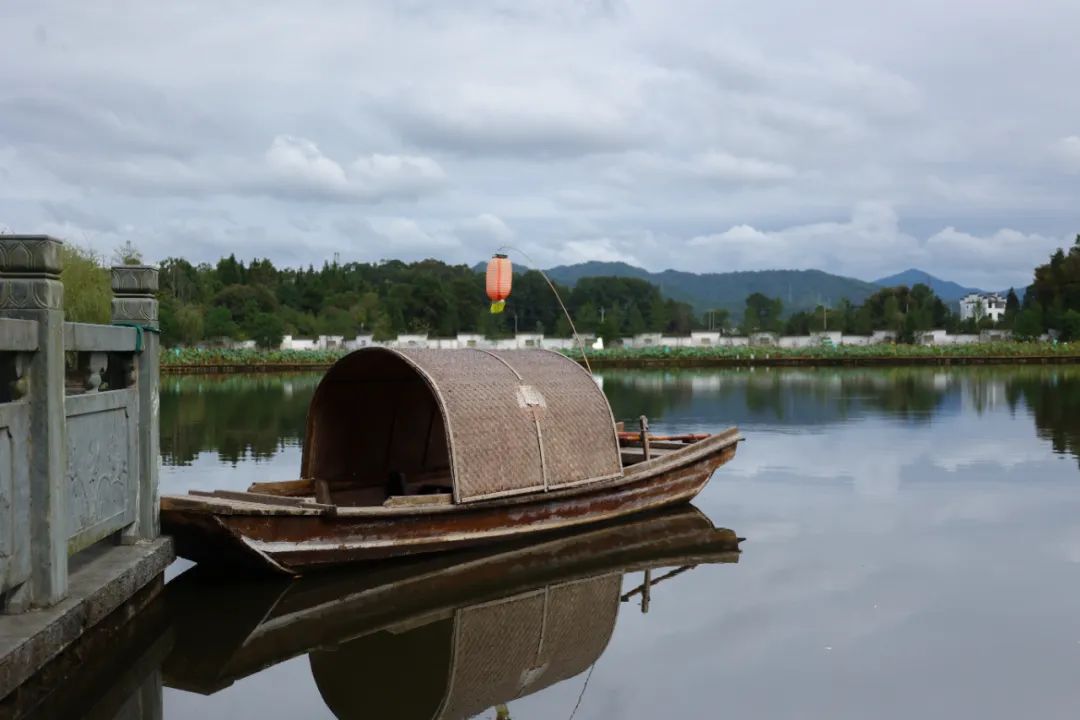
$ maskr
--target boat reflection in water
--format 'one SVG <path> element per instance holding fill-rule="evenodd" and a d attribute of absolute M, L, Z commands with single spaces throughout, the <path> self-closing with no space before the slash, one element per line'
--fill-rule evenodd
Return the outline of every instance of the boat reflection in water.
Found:
<path fill-rule="evenodd" d="M 208 695 L 260 670 L 304 653 L 309 655 L 312 674 L 325 703 L 338 718 L 463 719 L 585 672 L 602 654 L 613 632 L 620 603 L 641 596 L 642 608 L 647 610 L 651 585 L 700 564 L 738 562 L 740 540 L 731 530 L 715 528 L 709 519 L 692 506 L 510 547 L 436 556 L 426 560 L 385 565 L 360 573 L 310 576 L 290 582 L 223 582 L 194 568 L 166 587 L 177 642 L 163 669 L 165 685 Z M 644 571 L 644 583 L 622 595 L 623 574 Z M 653 578 L 653 568 L 674 568 Z"/>

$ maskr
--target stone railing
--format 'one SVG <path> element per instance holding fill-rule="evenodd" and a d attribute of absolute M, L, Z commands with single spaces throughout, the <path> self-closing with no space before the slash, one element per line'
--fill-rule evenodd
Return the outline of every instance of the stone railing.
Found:
<path fill-rule="evenodd" d="M 61 242 L 46 236 L 0 235 L 0 611 L 11 612 L 55 604 L 67 595 L 69 556 L 100 542 L 132 543 L 158 537 L 158 390 L 157 269 L 138 265 L 112 268 L 112 325 L 72 323 L 64 321 Z"/>

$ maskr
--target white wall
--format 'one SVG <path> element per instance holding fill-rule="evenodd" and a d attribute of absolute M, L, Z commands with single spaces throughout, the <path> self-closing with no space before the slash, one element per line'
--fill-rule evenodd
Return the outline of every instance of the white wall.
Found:
<path fill-rule="evenodd" d="M 549 338 L 537 333 L 521 333 L 514 337 L 492 340 L 475 333 L 463 333 L 453 338 L 431 338 L 424 334 L 404 334 L 391 341 L 383 343 L 375 342 L 372 335 L 359 335 L 353 340 L 346 340 L 341 336 L 321 336 L 315 339 L 296 338 L 288 334 L 282 338 L 281 350 L 313 350 L 339 347 L 348 350 L 378 345 L 399 348 L 457 349 L 470 347 L 507 350 L 534 348 L 557 350 L 572 350 L 578 347 L 574 338 Z M 771 333 L 758 333 L 749 337 L 724 335 L 714 332 L 695 332 L 688 336 L 664 336 L 652 333 L 622 339 L 623 346 L 628 348 L 741 347 L 754 346 L 792 348 L 809 348 L 831 343 L 835 345 L 864 346 L 895 340 L 895 331 L 876 331 L 870 336 L 844 335 L 834 330 L 805 336 L 777 336 Z M 996 339 L 1007 339 L 1012 336 L 1008 331 L 998 330 L 984 331 L 978 335 L 949 335 L 943 328 L 920 333 L 917 339 L 920 344 L 941 345 L 965 344 Z M 582 343 L 591 348 L 597 336 L 590 333 L 581 335 Z M 232 342 L 229 347 L 254 347 L 254 341 Z"/>
<path fill-rule="evenodd" d="M 709 347 L 719 345 L 721 334 L 718 332 L 691 332 L 690 337 L 690 345 L 696 347 Z"/>

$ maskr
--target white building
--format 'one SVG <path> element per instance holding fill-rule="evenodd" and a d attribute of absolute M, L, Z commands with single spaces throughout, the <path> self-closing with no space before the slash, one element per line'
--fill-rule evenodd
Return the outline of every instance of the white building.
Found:
<path fill-rule="evenodd" d="M 960 300 L 960 316 L 961 320 L 975 319 L 977 321 L 987 317 L 996 323 L 1002 318 L 1005 312 L 1006 300 L 996 293 L 971 293 Z"/>

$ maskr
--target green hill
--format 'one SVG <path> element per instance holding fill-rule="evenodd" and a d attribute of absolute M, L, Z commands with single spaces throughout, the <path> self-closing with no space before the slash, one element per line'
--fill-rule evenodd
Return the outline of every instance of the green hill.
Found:
<path fill-rule="evenodd" d="M 717 308 L 727 308 L 738 318 L 745 307 L 745 298 L 756 291 L 768 296 L 781 298 L 786 314 L 815 307 L 819 304 L 835 304 L 845 297 L 856 305 L 881 288 L 877 285 L 852 278 L 830 274 L 819 270 L 773 270 L 699 274 L 672 270 L 653 272 L 621 262 L 587 262 L 573 265 L 555 267 L 546 271 L 552 279 L 566 285 L 573 285 L 583 277 L 604 276 L 631 277 L 644 279 L 659 286 L 665 296 L 690 303 L 699 312 Z"/>

